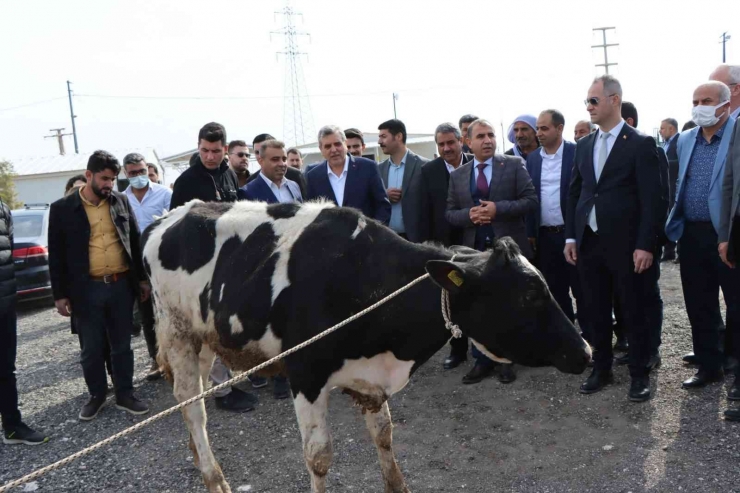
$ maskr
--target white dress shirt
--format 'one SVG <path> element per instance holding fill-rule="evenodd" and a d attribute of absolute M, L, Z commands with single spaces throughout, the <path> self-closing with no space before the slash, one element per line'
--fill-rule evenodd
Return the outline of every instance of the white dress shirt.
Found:
<path fill-rule="evenodd" d="M 447 169 L 448 173 L 452 173 L 455 169 L 458 169 L 456 167 L 443 160 Z M 464 159 L 464 155 L 462 154 L 461 153 L 460 162 L 457 167 L 460 167 L 463 163 Z"/>
<path fill-rule="evenodd" d="M 563 141 L 555 154 L 549 155 L 543 146 L 540 150 L 542 160 L 541 173 L 540 196 L 541 218 L 540 226 L 562 226 L 564 223 L 560 200 L 560 188 L 564 142 Z"/>
<path fill-rule="evenodd" d="M 606 140 L 607 150 L 607 159 L 626 121 L 622 119 L 613 129 L 608 132 L 609 136 Z M 600 136 L 602 132 L 600 129 L 594 134 L 595 141 L 593 157 L 593 164 L 595 173 L 598 165 L 598 158 L 602 140 Z M 573 238 L 566 239 L 566 243 L 572 243 L 577 241 Z M 595 216 L 595 202 L 589 215 L 594 214 Z M 603 168 L 602 173 L 603 175 Z"/>
<path fill-rule="evenodd" d="M 485 161 L 485 166 L 483 170 L 485 178 L 488 183 L 490 192 L 490 185 L 492 176 L 493 156 Z M 473 161 L 474 171 L 474 180 L 477 184 L 478 174 L 479 176 L 479 170 L 478 165 L 481 163 L 475 157 Z"/>
<path fill-rule="evenodd" d="M 332 171 L 327 160 L 327 168 L 329 181 L 334 193 L 338 206 L 343 206 L 344 192 L 348 170 L 349 160 L 349 154 L 345 160 L 344 167 L 342 173 L 338 176 Z"/>
<path fill-rule="evenodd" d="M 271 190 L 277 199 L 281 203 L 287 203 L 296 202 L 295 198 L 288 188 L 287 181 L 284 177 L 279 185 L 278 185 L 265 176 L 264 173 L 260 173 L 259 175 L 265 182 Z"/>

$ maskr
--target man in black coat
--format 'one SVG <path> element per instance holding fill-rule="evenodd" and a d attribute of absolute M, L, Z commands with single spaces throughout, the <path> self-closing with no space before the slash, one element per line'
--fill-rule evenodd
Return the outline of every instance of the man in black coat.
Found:
<path fill-rule="evenodd" d="M 0 414 L 2 419 L 3 435 L 3 443 L 8 444 L 21 444 L 35 445 L 48 441 L 48 437 L 42 433 L 35 431 L 22 422 L 20 412 L 18 408 L 18 396 L 15 373 L 16 348 L 17 344 L 16 293 L 15 267 L 12 254 L 13 248 L 13 220 L 8 207 L 0 197 Z"/>
<path fill-rule="evenodd" d="M 442 123 L 435 131 L 435 138 L 440 156 L 422 166 L 421 170 L 422 190 L 422 206 L 421 221 L 422 241 L 435 241 L 445 246 L 462 245 L 464 229 L 451 226 L 445 217 L 450 173 L 464 164 L 473 159 L 473 155 L 463 152 L 463 142 L 461 130 L 451 123 Z M 467 359 L 468 341 L 466 336 L 459 338 L 452 338 L 450 342 L 451 350 L 450 354 L 445 360 L 443 365 L 444 369 L 452 369 L 458 366 Z"/>
<path fill-rule="evenodd" d="M 586 303 L 588 320 L 595 350 L 593 372 L 580 389 L 585 394 L 597 392 L 612 381 L 612 300 L 616 296 L 623 310 L 629 347 L 629 369 L 632 381 L 628 396 L 632 402 L 641 402 L 651 398 L 647 366 L 650 356 L 651 340 L 641 294 L 646 292 L 644 274 L 653 264 L 659 227 L 658 219 L 661 197 L 661 187 L 657 149 L 653 138 L 640 133 L 625 123 L 621 116 L 622 92 L 621 84 L 613 76 L 605 75 L 594 80 L 589 90 L 586 104 L 592 122 L 599 125 L 599 130 L 578 142 L 567 207 L 565 256 L 567 261 L 578 267 Z"/>
<path fill-rule="evenodd" d="M 225 158 L 227 152 L 226 131 L 222 125 L 212 122 L 202 127 L 199 133 L 198 155 L 193 159 L 193 164 L 175 181 L 170 207 L 170 211 L 194 199 L 199 199 L 206 202 L 214 201 L 233 202 L 237 200 L 238 179 Z"/>
<path fill-rule="evenodd" d="M 134 300 L 137 295 L 146 301 L 150 291 L 142 263 L 138 228 L 134 213 L 125 194 L 113 190 L 121 168 L 116 158 L 106 151 L 96 151 L 89 157 L 86 173 L 87 185 L 52 204 L 49 219 L 49 267 L 53 295 L 58 313 L 68 318 L 75 313 L 75 326 L 81 338 L 81 363 L 90 398 L 79 414 L 81 421 L 93 420 L 106 402 L 107 382 L 104 364 L 104 351 L 106 335 L 110 344 L 116 399 L 116 407 L 136 415 L 148 413 L 148 407 L 133 395 L 134 360 L 131 345 Z"/>
<path fill-rule="evenodd" d="M 663 149 L 667 158 L 668 164 L 669 205 L 669 210 L 672 209 L 675 202 L 676 189 L 679 167 L 677 150 L 678 138 L 679 134 L 678 127 L 678 122 L 673 118 L 667 118 L 661 122 L 659 132 L 665 143 Z M 676 242 L 667 241 L 661 261 L 676 260 Z"/>

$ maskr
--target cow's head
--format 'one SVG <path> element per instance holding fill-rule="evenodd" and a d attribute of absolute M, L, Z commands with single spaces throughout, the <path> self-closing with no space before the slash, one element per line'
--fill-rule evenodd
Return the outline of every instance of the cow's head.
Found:
<path fill-rule="evenodd" d="M 507 237 L 497 241 L 491 253 L 481 253 L 468 249 L 458 251 L 455 261 L 428 261 L 426 268 L 434 282 L 450 292 L 452 322 L 458 325 L 464 334 L 470 337 L 485 354 L 528 366 L 554 366 L 561 371 L 569 373 L 582 373 L 591 357 L 591 349 L 554 300 L 541 274 L 526 260 L 513 240 Z"/>

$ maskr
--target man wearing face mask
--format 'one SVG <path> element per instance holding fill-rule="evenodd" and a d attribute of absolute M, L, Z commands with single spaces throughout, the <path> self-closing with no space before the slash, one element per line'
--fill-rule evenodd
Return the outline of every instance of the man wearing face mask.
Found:
<path fill-rule="evenodd" d="M 736 332 L 740 305 L 740 282 L 727 266 L 722 263 L 717 251 L 722 199 L 722 185 L 727 155 L 735 121 L 730 115 L 730 88 L 722 82 L 711 81 L 701 85 L 694 91 L 692 117 L 698 127 L 679 135 L 677 147 L 679 170 L 676 201 L 666 225 L 666 234 L 670 240 L 678 242 L 681 255 L 680 270 L 686 308 L 692 330 L 693 348 L 699 368 L 697 374 L 683 382 L 683 387 L 689 389 L 702 387 L 712 382 L 722 381 L 724 376 L 723 355 L 720 346 L 719 333 L 722 320 L 719 303 L 719 291 L 721 286 L 727 308 L 726 317 L 727 332 Z"/>
<path fill-rule="evenodd" d="M 143 156 L 137 153 L 132 153 L 125 156 L 123 162 L 125 173 L 129 181 L 129 185 L 124 192 L 128 198 L 131 207 L 136 217 L 140 234 L 158 217 L 169 211 L 172 194 L 170 188 L 151 182 L 148 172 L 148 166 Z M 150 296 L 146 301 L 139 301 L 138 304 L 140 317 L 149 355 L 152 361 L 147 380 L 155 380 L 160 378 L 162 374 L 156 361 L 157 348 L 152 300 Z"/>

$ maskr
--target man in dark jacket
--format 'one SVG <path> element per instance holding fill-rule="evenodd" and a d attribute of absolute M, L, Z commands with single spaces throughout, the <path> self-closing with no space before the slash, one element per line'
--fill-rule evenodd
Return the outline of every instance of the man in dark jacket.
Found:
<path fill-rule="evenodd" d="M 18 408 L 18 395 L 15 376 L 15 368 L 17 337 L 16 330 L 16 291 L 15 268 L 12 255 L 13 245 L 13 223 L 10 210 L 0 197 L 0 411 L 4 433 L 3 442 L 7 444 L 21 444 L 35 445 L 48 441 L 48 437 L 42 433 L 36 432 L 21 421 L 21 414 Z"/>
<path fill-rule="evenodd" d="M 199 132 L 198 154 L 193 165 L 180 175 L 174 185 L 170 208 L 172 210 L 195 198 L 207 202 L 213 201 L 228 202 L 233 202 L 237 200 L 238 178 L 225 159 L 227 151 L 226 132 L 222 125 L 214 122 L 205 125 Z"/>
<path fill-rule="evenodd" d="M 213 122 L 207 124 L 200 129 L 198 137 L 198 153 L 193 163 L 175 182 L 170 207 L 171 211 L 195 198 L 207 202 L 233 202 L 237 201 L 238 179 L 225 158 L 229 148 L 225 128 L 220 124 Z M 240 412 L 253 410 L 257 400 L 256 396 L 242 391 L 235 387 L 220 390 L 216 395 L 216 406 L 221 409 Z M 216 356 L 209 376 L 216 385 L 231 379 L 231 374 L 221 360 Z"/>
<path fill-rule="evenodd" d="M 125 194 L 112 190 L 121 169 L 116 158 L 106 151 L 96 151 L 89 157 L 86 173 L 87 185 L 52 204 L 49 219 L 49 268 L 53 294 L 58 313 L 67 318 L 75 313 L 75 326 L 81 338 L 81 363 L 90 398 L 79 414 L 80 420 L 87 421 L 95 418 L 106 402 L 107 381 L 104 365 L 104 350 L 106 333 L 110 344 L 117 408 L 139 415 L 147 413 L 149 408 L 133 395 L 133 352 L 131 348 L 131 334 L 134 298 L 138 293 L 143 301 L 148 298 L 150 290 L 143 267 L 136 219 Z"/>

